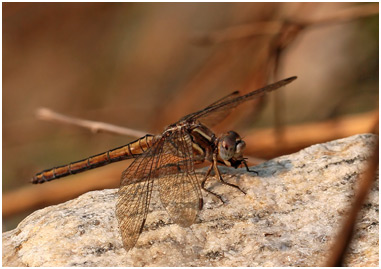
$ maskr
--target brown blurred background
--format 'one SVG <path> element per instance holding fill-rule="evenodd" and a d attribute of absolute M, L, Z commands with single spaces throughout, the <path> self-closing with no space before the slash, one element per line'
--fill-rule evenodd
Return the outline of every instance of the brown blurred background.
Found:
<path fill-rule="evenodd" d="M 165 126 L 235 90 L 245 93 L 277 80 L 295 75 L 299 78 L 287 87 L 263 99 L 240 106 L 235 113 L 214 130 L 218 133 L 233 128 L 244 137 L 248 145 L 247 155 L 263 159 L 267 159 L 296 151 L 308 145 L 377 129 L 378 103 L 378 3 L 365 4 L 347 3 L 3 3 L 3 182 L 3 230 L 13 229 L 21 219 L 36 209 L 70 199 L 88 190 L 117 187 L 120 174 L 129 165 L 126 161 L 41 185 L 30 185 L 29 180 L 36 172 L 81 159 L 130 142 L 136 138 L 104 133 L 93 134 L 89 130 L 57 123 L 38 120 L 35 115 L 37 107 L 46 107 L 63 114 L 132 128 L 154 134 L 162 131 Z"/>

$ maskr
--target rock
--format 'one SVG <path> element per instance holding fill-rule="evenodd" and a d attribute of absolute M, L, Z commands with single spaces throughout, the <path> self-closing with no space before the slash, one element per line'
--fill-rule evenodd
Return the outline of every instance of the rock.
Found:
<path fill-rule="evenodd" d="M 157 191 L 154 190 L 151 207 L 144 229 L 135 247 L 127 253 L 123 248 L 114 211 L 117 190 L 107 190 L 90 192 L 68 202 L 36 211 L 21 222 L 16 229 L 3 233 L 3 266 L 322 266 L 329 255 L 331 245 L 352 200 L 356 189 L 356 181 L 366 166 L 366 160 L 379 137 L 369 134 L 363 134 L 309 147 L 297 153 L 273 159 L 253 168 L 259 173 L 248 173 L 243 169 L 232 169 L 222 168 L 225 178 L 228 182 L 238 184 L 247 194 L 242 193 L 213 179 L 208 180 L 207 187 L 223 197 L 224 204 L 214 196 L 204 192 L 204 208 L 199 214 L 195 224 L 187 228 L 182 228 L 172 222 L 160 203 Z M 346 266 L 378 266 L 378 204 L 378 180 L 374 185 L 361 214 L 346 262 Z"/>

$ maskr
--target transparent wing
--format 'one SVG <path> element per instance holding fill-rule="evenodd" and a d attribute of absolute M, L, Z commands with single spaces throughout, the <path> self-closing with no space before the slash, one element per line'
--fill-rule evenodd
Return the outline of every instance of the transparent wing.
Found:
<path fill-rule="evenodd" d="M 231 110 L 227 109 L 228 110 L 224 110 L 216 111 L 215 113 L 211 113 L 208 117 L 205 117 L 200 121 L 204 124 L 210 127 L 211 127 L 220 122 L 226 117 L 227 117 Z M 235 98 L 239 96 L 239 91 L 235 91 L 211 104 L 202 110 L 189 114 L 181 119 L 180 121 L 185 120 L 192 118 L 196 116 L 201 112 L 212 107 L 222 103 L 226 102 Z"/>
<path fill-rule="evenodd" d="M 116 207 L 116 213 L 123 241 L 124 247 L 127 251 L 135 245 L 142 230 L 145 222 L 149 206 L 154 181 L 158 179 L 159 185 L 160 199 L 173 221 L 178 224 L 185 227 L 189 226 L 194 222 L 198 212 L 202 203 L 202 198 L 200 186 L 196 176 L 194 172 L 192 142 L 190 135 L 182 128 L 167 134 L 158 140 L 153 146 L 140 156 L 123 172 Z"/>
<path fill-rule="evenodd" d="M 294 76 L 274 83 L 261 88 L 251 92 L 245 95 L 232 98 L 220 99 L 222 101 L 218 101 L 208 106 L 202 110 L 198 111 L 187 116 L 182 119 L 189 120 L 198 120 L 207 125 L 208 122 L 217 123 L 214 115 L 218 116 L 219 120 L 222 120 L 224 115 L 226 117 L 235 107 L 242 103 L 264 95 L 266 93 L 275 90 L 288 84 L 297 78 Z"/>
<path fill-rule="evenodd" d="M 183 227 L 187 227 L 194 223 L 198 212 L 202 206 L 202 199 L 201 188 L 194 171 L 192 141 L 190 135 L 182 129 L 173 133 L 171 137 L 164 142 L 159 175 L 159 186 L 160 198 L 163 205 L 173 221 Z M 176 141 L 176 143 L 172 143 L 172 141 Z"/>
<path fill-rule="evenodd" d="M 131 164 L 122 174 L 120 188 L 118 192 L 118 197 L 116 207 L 116 213 L 123 242 L 124 247 L 127 251 L 135 245 L 142 230 L 145 222 L 149 206 L 152 190 L 153 182 L 157 174 L 155 174 L 156 168 L 159 162 L 160 153 L 162 150 L 163 140 L 161 139 L 144 153 L 137 158 Z"/>

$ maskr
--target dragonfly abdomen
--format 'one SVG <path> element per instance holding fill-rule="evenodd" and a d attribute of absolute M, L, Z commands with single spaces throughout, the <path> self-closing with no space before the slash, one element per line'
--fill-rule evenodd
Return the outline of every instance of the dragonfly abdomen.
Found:
<path fill-rule="evenodd" d="M 151 147 L 154 141 L 154 136 L 150 135 L 147 135 L 126 145 L 101 153 L 87 158 L 79 161 L 73 162 L 69 164 L 48 169 L 36 174 L 32 179 L 31 182 L 35 184 L 42 183 L 70 175 L 78 173 L 119 161 L 134 158 L 144 153 L 147 149 Z"/>

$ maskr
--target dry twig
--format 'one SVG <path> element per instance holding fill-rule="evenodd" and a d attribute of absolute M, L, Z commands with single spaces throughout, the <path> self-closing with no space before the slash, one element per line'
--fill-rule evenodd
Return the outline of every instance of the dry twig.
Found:
<path fill-rule="evenodd" d="M 278 156 L 292 153 L 311 145 L 325 142 L 357 134 L 369 132 L 376 124 L 378 115 L 378 111 L 374 111 L 364 113 L 344 116 L 322 122 L 308 123 L 290 126 L 286 126 L 284 130 L 281 144 L 279 144 L 274 136 L 274 128 L 270 128 L 258 130 L 254 130 L 244 136 L 247 146 L 245 151 L 247 155 L 268 159 Z"/>
<path fill-rule="evenodd" d="M 367 169 L 359 181 L 360 185 L 357 192 L 350 211 L 340 231 L 336 237 L 337 237 L 332 247 L 332 252 L 326 264 L 329 267 L 333 267 L 344 266 L 344 261 L 347 250 L 353 237 L 356 220 L 362 208 L 366 198 L 377 176 L 378 167 L 379 159 L 379 153 L 378 142 L 375 147 Z"/>
<path fill-rule="evenodd" d="M 270 21 L 266 21 L 243 24 L 235 26 L 228 27 L 224 29 L 215 31 L 201 37 L 193 39 L 196 44 L 213 44 L 245 38 L 249 38 L 261 35 L 275 35 L 283 33 L 288 35 L 288 28 L 299 28 L 299 30 L 306 27 L 314 26 L 322 26 L 334 23 L 343 23 L 365 17 L 376 15 L 380 12 L 378 10 L 379 6 L 377 2 L 372 4 L 356 5 L 342 10 L 338 10 L 336 13 L 327 15 L 317 18 L 308 18 L 295 20 L 291 19 L 282 19 Z"/>
<path fill-rule="evenodd" d="M 36 115 L 39 119 L 48 121 L 57 122 L 73 125 L 88 129 L 95 133 L 103 131 L 104 132 L 108 132 L 116 134 L 130 136 L 140 138 L 147 134 L 146 132 L 139 131 L 102 122 L 93 121 L 72 117 L 57 113 L 49 109 L 45 108 L 39 108 L 36 113 Z"/>
<path fill-rule="evenodd" d="M 344 221 L 341 229 L 337 236 L 337 238 L 332 247 L 332 252 L 325 266 L 331 267 L 336 266 L 344 266 L 344 261 L 347 250 L 350 244 L 354 234 L 354 230 L 357 218 L 362 208 L 366 198 L 371 189 L 373 184 L 377 177 L 378 168 L 379 164 L 379 141 L 377 141 L 376 145 L 375 145 L 366 170 L 364 174 L 359 178 L 359 186 L 356 195 L 349 213 L 347 217 Z M 377 124 L 376 124 L 370 128 L 371 132 L 378 134 L 378 123 L 379 121 L 377 117 Z"/>

